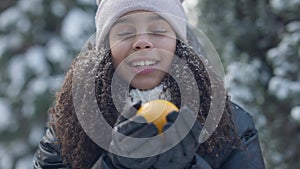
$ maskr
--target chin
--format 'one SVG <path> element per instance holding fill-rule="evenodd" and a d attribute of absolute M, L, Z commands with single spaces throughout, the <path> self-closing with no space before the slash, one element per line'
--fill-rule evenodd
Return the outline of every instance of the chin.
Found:
<path fill-rule="evenodd" d="M 160 82 L 153 82 L 155 81 L 149 82 L 136 82 L 133 80 L 131 84 L 131 86 L 138 89 L 145 90 L 152 89 L 159 85 Z"/>

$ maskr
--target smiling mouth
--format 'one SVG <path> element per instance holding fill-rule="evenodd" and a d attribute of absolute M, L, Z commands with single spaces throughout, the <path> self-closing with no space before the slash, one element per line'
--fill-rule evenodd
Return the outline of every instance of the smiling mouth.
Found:
<path fill-rule="evenodd" d="M 158 62 L 159 61 L 151 60 L 143 60 L 141 61 L 134 61 L 129 63 L 130 66 L 137 68 L 144 68 L 151 67 L 157 64 Z"/>
<path fill-rule="evenodd" d="M 154 72 L 157 68 L 159 64 L 159 61 L 157 60 L 145 59 L 147 60 L 137 60 L 129 62 L 128 64 L 131 68 L 132 73 L 137 74 L 148 74 Z"/>

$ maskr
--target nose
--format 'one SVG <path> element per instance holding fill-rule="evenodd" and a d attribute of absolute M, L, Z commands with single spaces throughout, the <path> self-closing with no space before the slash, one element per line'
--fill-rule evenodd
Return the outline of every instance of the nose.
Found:
<path fill-rule="evenodd" d="M 136 35 L 136 39 L 134 43 L 133 44 L 133 49 L 136 50 L 148 49 L 153 48 L 153 44 L 150 40 L 148 35 L 146 34 L 139 34 L 141 35 Z"/>

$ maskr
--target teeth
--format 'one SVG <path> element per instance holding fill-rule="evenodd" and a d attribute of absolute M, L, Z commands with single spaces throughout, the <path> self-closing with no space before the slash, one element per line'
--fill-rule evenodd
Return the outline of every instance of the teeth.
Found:
<path fill-rule="evenodd" d="M 147 66 L 152 65 L 156 63 L 156 61 L 151 61 L 147 60 L 145 61 L 140 61 L 132 62 L 131 65 L 136 67 L 141 66 Z"/>

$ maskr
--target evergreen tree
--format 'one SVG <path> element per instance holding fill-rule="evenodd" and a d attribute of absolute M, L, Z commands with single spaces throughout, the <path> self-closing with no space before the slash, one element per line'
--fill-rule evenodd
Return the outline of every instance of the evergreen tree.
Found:
<path fill-rule="evenodd" d="M 300 66 L 300 0 L 291 1 L 271 0 L 235 0 L 229 1 L 221 0 L 217 1 L 203 0 L 199 0 L 197 5 L 198 13 L 198 26 L 203 29 L 212 41 L 216 48 L 223 62 L 226 73 L 226 80 L 228 88 L 233 100 L 239 103 L 254 116 L 261 140 L 267 168 L 278 169 L 293 169 L 300 168 L 299 155 L 300 139 L 299 135 L 300 125 Z"/>
<path fill-rule="evenodd" d="M 85 0 L 70 1 L 64 0 L 2 0 L 0 7 L 0 80 L 1 81 L 0 92 L 0 168 L 10 169 L 27 168 L 32 168 L 33 155 L 44 132 L 47 124 L 47 113 L 48 109 L 54 102 L 55 92 L 61 87 L 64 74 L 73 59 L 78 54 L 86 40 L 95 32 L 94 20 L 95 12 L 97 7 L 95 1 Z"/>

